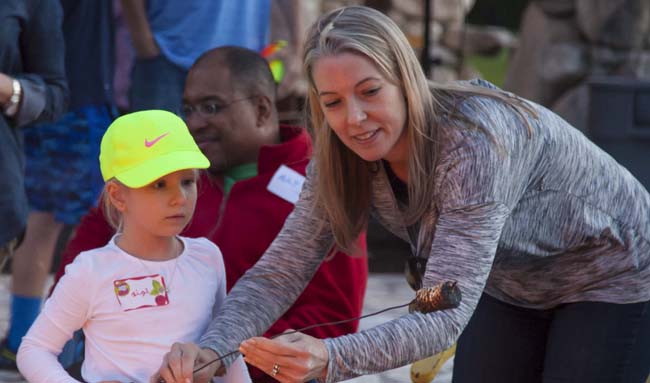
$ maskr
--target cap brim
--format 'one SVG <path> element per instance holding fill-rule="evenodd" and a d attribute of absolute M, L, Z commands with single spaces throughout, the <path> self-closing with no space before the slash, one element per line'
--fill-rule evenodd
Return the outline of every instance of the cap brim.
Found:
<path fill-rule="evenodd" d="M 115 176 L 116 179 L 125 185 L 132 188 L 137 188 L 145 186 L 162 177 L 173 172 L 186 169 L 207 169 L 210 165 L 209 161 L 200 151 L 185 151 L 183 152 L 174 152 L 163 156 L 157 157 Z"/>

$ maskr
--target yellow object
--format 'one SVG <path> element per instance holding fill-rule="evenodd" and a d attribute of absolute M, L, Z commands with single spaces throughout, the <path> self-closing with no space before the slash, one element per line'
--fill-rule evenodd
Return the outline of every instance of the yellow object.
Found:
<path fill-rule="evenodd" d="M 280 83 L 284 76 L 284 65 L 282 61 L 277 59 L 275 60 L 271 60 L 269 63 L 270 68 L 274 79 L 276 83 Z"/>
<path fill-rule="evenodd" d="M 102 138 L 99 157 L 102 175 L 105 181 L 115 178 L 127 186 L 133 188 L 142 187 L 166 175 L 179 170 L 188 169 L 203 169 L 210 166 L 209 160 L 205 157 L 196 144 L 183 120 L 171 112 L 160 110 L 147 110 L 124 115 L 115 120 L 109 127 Z"/>
<path fill-rule="evenodd" d="M 416 383 L 428 383 L 432 382 L 446 361 L 454 355 L 456 348 L 456 343 L 453 346 L 446 350 L 428 358 L 420 360 L 412 364 L 410 371 L 411 382 Z"/>

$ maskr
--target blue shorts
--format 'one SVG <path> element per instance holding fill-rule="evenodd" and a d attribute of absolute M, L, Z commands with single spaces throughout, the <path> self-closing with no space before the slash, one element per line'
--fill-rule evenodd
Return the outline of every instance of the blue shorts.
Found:
<path fill-rule="evenodd" d="M 103 184 L 98 160 L 101 138 L 113 119 L 114 110 L 107 106 L 87 106 L 64 114 L 62 118 L 54 123 L 41 124 L 24 129 L 26 162 L 25 186 L 31 209 L 52 213 L 57 221 L 72 225 L 77 224 L 83 215 L 96 203 Z"/>

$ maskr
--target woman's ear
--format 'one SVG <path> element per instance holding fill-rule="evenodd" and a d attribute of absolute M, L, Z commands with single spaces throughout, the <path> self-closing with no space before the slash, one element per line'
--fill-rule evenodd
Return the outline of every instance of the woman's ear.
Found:
<path fill-rule="evenodd" d="M 126 200 L 125 196 L 127 191 L 125 186 L 117 182 L 113 181 L 109 181 L 106 186 L 105 190 L 111 203 L 119 212 L 124 213 L 126 210 Z"/>

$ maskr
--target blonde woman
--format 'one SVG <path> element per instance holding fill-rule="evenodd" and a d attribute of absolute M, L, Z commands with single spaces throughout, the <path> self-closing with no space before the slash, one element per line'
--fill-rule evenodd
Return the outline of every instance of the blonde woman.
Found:
<path fill-rule="evenodd" d="M 428 82 L 403 34 L 389 18 L 366 7 L 349 7 L 326 14 L 310 29 L 304 48 L 304 67 L 309 83 L 307 117 L 315 138 L 315 154 L 301 198 L 279 236 L 256 265 L 238 283 L 198 345 L 177 343 L 168 354 L 159 374 L 169 383 L 189 377 L 194 366 L 239 349 L 247 361 L 283 382 L 302 382 L 311 379 L 334 382 L 399 367 L 442 351 L 458 340 L 453 382 L 644 382 L 650 362 L 650 195 L 631 174 L 564 121 L 543 107 L 501 91 L 483 81 L 442 86 Z M 426 287 L 454 279 L 463 293 L 462 303 L 457 309 L 426 314 L 414 313 L 357 334 L 320 341 L 299 333 L 271 340 L 257 337 L 297 298 L 331 245 L 349 249 L 371 214 L 394 233 L 412 244 L 413 288 Z M 200 382 L 231 361 L 228 357 L 194 376 Z"/>

